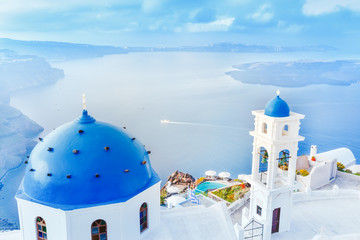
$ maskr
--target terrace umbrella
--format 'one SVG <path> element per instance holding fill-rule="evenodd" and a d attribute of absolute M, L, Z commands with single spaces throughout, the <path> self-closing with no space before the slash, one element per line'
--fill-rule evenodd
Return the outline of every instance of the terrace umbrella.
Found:
<path fill-rule="evenodd" d="M 210 170 L 209 170 L 205 172 L 205 175 L 208 176 L 212 177 L 216 175 L 216 171 Z"/>
<path fill-rule="evenodd" d="M 230 173 L 228 172 L 220 172 L 219 174 L 219 178 L 220 177 L 224 179 L 225 178 L 229 178 L 230 177 Z"/>

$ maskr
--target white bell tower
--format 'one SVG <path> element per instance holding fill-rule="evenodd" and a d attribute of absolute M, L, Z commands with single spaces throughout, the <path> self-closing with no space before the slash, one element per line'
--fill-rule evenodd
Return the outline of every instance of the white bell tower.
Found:
<path fill-rule="evenodd" d="M 293 191 L 298 189 L 298 185 L 295 180 L 298 145 L 298 141 L 303 141 L 305 137 L 299 136 L 300 120 L 304 118 L 304 115 L 291 112 L 287 103 L 279 97 L 279 90 L 276 97 L 268 102 L 264 110 L 251 111 L 255 118 L 255 130 L 250 132 L 250 135 L 254 137 L 253 145 L 252 170 L 251 178 L 247 179 L 252 185 L 251 189 L 250 206 L 248 220 L 255 220 L 264 225 L 263 234 L 263 239 L 270 239 L 272 233 L 288 231 L 290 227 L 290 217 L 292 206 L 292 195 Z"/>

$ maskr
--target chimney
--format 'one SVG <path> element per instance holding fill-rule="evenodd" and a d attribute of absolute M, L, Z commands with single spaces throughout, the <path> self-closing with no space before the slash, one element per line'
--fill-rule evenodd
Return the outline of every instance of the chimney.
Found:
<path fill-rule="evenodd" d="M 313 155 L 314 157 L 317 153 L 317 146 L 315 145 L 311 145 L 310 155 L 310 159 Z"/>

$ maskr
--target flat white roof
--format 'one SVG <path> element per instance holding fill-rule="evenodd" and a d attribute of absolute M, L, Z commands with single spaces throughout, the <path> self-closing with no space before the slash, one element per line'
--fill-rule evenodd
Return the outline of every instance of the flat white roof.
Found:
<path fill-rule="evenodd" d="M 143 237 L 144 240 L 168 240 L 191 239 L 198 239 L 217 240 L 221 239 L 232 240 L 236 239 L 235 231 L 227 208 L 224 203 L 218 202 L 207 208 L 203 206 L 182 208 L 174 208 L 170 210 L 165 210 L 161 212 L 161 222 L 159 227 Z"/>
<path fill-rule="evenodd" d="M 282 233 L 276 233 L 272 235 L 272 239 L 277 240 L 296 240 L 313 239 L 315 235 L 322 233 L 323 235 L 333 237 L 330 239 L 347 239 L 342 236 L 347 235 L 358 234 L 360 231 L 359 227 L 360 217 L 360 208 L 359 199 L 333 199 L 331 200 L 324 200 L 308 201 L 296 203 L 293 206 L 290 231 Z M 327 238 L 319 238 L 322 239 L 329 239 Z"/>
<path fill-rule="evenodd" d="M 12 231 L 4 232 L 0 231 L 0 239 L 3 240 L 20 240 L 22 239 L 20 230 L 14 230 L 16 231 Z"/>

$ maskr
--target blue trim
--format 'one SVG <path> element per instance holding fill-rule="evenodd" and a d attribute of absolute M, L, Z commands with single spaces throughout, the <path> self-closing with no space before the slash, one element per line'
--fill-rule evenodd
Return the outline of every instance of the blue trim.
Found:
<path fill-rule="evenodd" d="M 157 183 L 161 181 L 151 166 L 148 153 L 144 147 L 138 140 L 134 140 L 121 129 L 106 123 L 96 121 L 84 110 L 82 115 L 79 119 L 61 126 L 52 132 L 37 144 L 30 155 L 29 162 L 22 183 L 16 196 L 22 199 L 65 210 L 89 207 L 113 203 L 124 202 Z M 47 151 L 50 146 L 54 151 Z"/>

